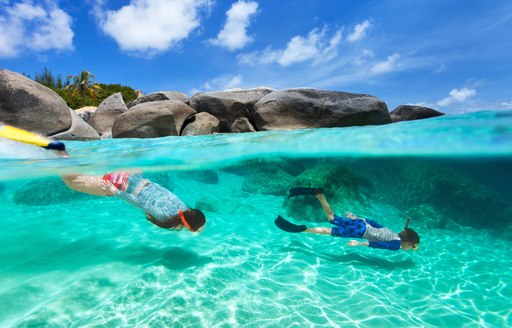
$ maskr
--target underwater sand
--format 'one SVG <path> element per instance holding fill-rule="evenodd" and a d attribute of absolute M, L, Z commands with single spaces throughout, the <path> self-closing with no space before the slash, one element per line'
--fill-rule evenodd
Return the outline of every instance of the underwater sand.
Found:
<path fill-rule="evenodd" d="M 0 173 L 0 327 L 432 327 L 512 327 L 512 255 L 512 203 L 512 112 L 487 112 L 393 124 L 385 126 L 152 139 L 120 139 L 91 142 L 66 142 L 72 160 L 44 158 L 45 153 L 26 147 L 13 147 L 10 142 L 0 143 L 1 164 Z M 146 221 L 142 212 L 121 200 L 83 195 L 66 189 L 57 175 L 71 171 L 97 175 L 120 168 L 140 168 L 152 179 L 177 193 L 189 206 L 203 208 L 208 220 L 206 229 L 199 235 L 166 231 Z M 412 216 L 411 226 L 422 236 L 418 252 L 392 251 L 346 246 L 347 239 L 324 236 L 286 233 L 276 228 L 272 220 L 279 214 L 298 224 L 328 226 L 313 200 L 301 196 L 285 206 L 286 189 L 306 181 L 322 183 L 336 213 L 350 211 L 373 219 L 397 232 L 402 229 L 406 216 Z"/>

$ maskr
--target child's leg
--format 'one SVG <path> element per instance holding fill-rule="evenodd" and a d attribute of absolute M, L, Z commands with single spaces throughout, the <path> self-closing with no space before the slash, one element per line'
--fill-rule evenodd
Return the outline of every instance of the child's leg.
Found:
<path fill-rule="evenodd" d="M 319 201 L 321 205 L 328 220 L 328 221 L 332 221 L 334 218 L 334 214 L 332 209 L 326 199 L 322 192 L 318 194 L 315 195 L 315 196 Z"/>

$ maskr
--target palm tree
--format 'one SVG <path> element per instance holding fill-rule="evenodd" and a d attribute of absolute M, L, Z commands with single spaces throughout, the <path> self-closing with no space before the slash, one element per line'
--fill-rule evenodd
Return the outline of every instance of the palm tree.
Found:
<path fill-rule="evenodd" d="M 76 76 L 72 76 L 72 75 L 67 78 L 73 79 L 73 83 L 66 86 L 65 89 L 72 90 L 71 97 L 76 98 L 80 93 L 82 101 L 82 107 L 86 106 L 85 105 L 85 95 L 86 93 L 95 100 L 98 95 L 98 93 L 102 88 L 95 82 L 95 78 L 93 74 L 87 71 L 83 70 L 80 74 Z"/>

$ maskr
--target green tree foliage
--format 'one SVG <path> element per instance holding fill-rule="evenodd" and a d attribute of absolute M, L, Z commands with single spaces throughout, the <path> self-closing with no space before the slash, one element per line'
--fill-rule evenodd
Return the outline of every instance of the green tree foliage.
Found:
<path fill-rule="evenodd" d="M 69 77 L 66 81 L 66 84 L 63 83 L 61 75 L 59 74 L 57 78 L 52 74 L 51 70 L 50 70 L 46 67 L 44 67 L 43 71 L 40 73 L 36 73 L 34 80 L 39 83 L 50 88 L 54 89 L 58 88 L 62 88 L 68 85 L 69 85 Z"/>
<path fill-rule="evenodd" d="M 85 106 L 85 96 L 86 94 L 94 100 L 96 100 L 99 92 L 101 88 L 96 82 L 93 74 L 89 72 L 84 70 L 78 75 L 74 76 L 70 76 L 71 80 L 72 78 L 74 82 L 64 88 L 71 91 L 71 97 L 75 98 L 80 95 L 82 102 L 82 107 Z"/>
<path fill-rule="evenodd" d="M 113 94 L 120 92 L 127 104 L 137 98 L 136 91 L 130 87 L 117 84 L 109 84 L 95 83 L 94 75 L 87 71 L 83 71 L 77 76 L 68 76 L 64 81 L 60 74 L 56 77 L 50 70 L 45 67 L 41 73 L 36 73 L 34 80 L 39 83 L 48 87 L 53 90 L 62 97 L 70 108 L 77 109 L 86 106 L 93 106 L 97 107 L 102 101 Z"/>

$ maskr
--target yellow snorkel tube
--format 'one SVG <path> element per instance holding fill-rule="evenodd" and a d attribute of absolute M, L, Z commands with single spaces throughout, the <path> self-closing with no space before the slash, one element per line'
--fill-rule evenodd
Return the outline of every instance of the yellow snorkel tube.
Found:
<path fill-rule="evenodd" d="M 18 128 L 0 122 L 0 137 L 5 138 L 12 140 L 41 147 L 43 148 L 57 151 L 61 156 L 68 156 L 64 143 L 58 141 L 54 141 L 49 138 L 40 135 Z"/>

